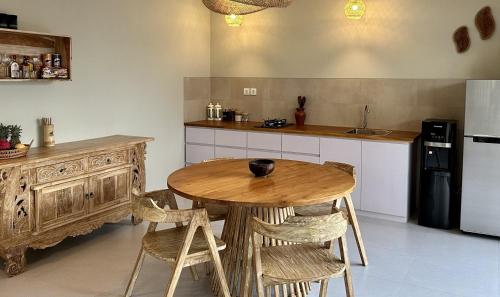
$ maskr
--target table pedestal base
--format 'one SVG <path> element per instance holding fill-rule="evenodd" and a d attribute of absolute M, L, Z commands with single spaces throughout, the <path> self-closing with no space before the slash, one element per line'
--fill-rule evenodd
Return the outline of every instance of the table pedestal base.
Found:
<path fill-rule="evenodd" d="M 229 213 L 224 226 L 221 238 L 227 245 L 226 249 L 222 252 L 222 264 L 225 271 L 230 291 L 232 296 L 249 297 L 253 295 L 254 283 L 253 263 L 249 257 L 250 248 L 249 243 L 249 234 L 247 228 L 247 221 L 254 216 L 266 222 L 273 224 L 279 224 L 285 221 L 287 217 L 294 215 L 293 207 L 283 208 L 260 208 L 230 207 Z M 296 284 L 280 285 L 266 288 L 266 296 L 285 297 L 291 296 L 304 297 L 310 292 L 310 283 L 294 283 Z M 274 239 L 264 238 L 264 246 L 286 245 L 290 243 Z M 212 274 L 212 290 L 216 296 L 222 296 L 217 279 Z"/>

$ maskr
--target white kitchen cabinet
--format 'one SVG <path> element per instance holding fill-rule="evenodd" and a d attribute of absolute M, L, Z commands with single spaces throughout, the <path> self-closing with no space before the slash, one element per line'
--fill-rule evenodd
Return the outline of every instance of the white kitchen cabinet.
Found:
<path fill-rule="evenodd" d="M 186 127 L 186 142 L 188 143 L 201 144 L 213 145 L 215 140 L 214 133 L 216 132 L 213 130 L 215 129 Z"/>
<path fill-rule="evenodd" d="M 409 213 L 409 201 L 411 146 L 407 144 L 369 141 L 362 141 L 362 166 L 363 170 L 362 191 L 362 199 L 361 210 L 381 214 L 399 217 L 403 220 L 407 220 Z"/>
<path fill-rule="evenodd" d="M 227 146 L 232 147 L 245 148 L 246 150 L 247 144 L 247 132 L 238 131 L 230 130 L 222 130 L 218 129 L 216 130 L 215 131 L 215 145 L 218 146 Z"/>
<path fill-rule="evenodd" d="M 282 137 L 282 152 L 293 153 L 306 154 L 319 155 L 320 151 L 320 141 L 319 137 L 306 136 L 296 135 L 290 135 L 284 134 Z"/>
<path fill-rule="evenodd" d="M 215 158 L 215 150 L 214 146 L 205 145 L 187 144 L 186 145 L 186 163 L 192 163 L 190 164 L 199 163 L 205 160 L 209 160 Z"/>
<path fill-rule="evenodd" d="M 336 138 L 320 138 L 320 163 L 322 164 L 327 161 L 338 162 L 349 164 L 355 166 L 357 184 L 355 189 L 351 196 L 354 205 L 356 209 L 361 209 L 362 203 L 362 181 L 363 177 L 362 158 L 362 140 L 356 140 Z"/>
<path fill-rule="evenodd" d="M 406 143 L 376 141 L 330 137 L 319 137 L 303 135 L 248 131 L 186 127 L 186 166 L 214 158 L 285 159 L 322 164 L 327 161 L 339 162 L 354 165 L 356 172 L 357 184 L 352 196 L 354 205 L 360 215 L 372 216 L 392 220 L 407 221 L 409 212 L 411 152 L 412 144 Z"/>
<path fill-rule="evenodd" d="M 217 147 L 216 145 L 215 150 L 215 158 L 234 158 L 238 159 L 247 158 L 247 151 L 245 147 L 245 149 L 226 147 Z"/>
<path fill-rule="evenodd" d="M 281 152 L 282 148 L 282 135 L 278 133 L 266 133 L 248 132 L 248 149 L 264 150 L 275 151 Z"/>
<path fill-rule="evenodd" d="M 307 155 L 303 154 L 289 153 L 283 152 L 282 155 L 282 159 L 289 160 L 299 161 L 313 163 L 318 164 L 320 163 L 320 159 L 319 155 Z"/>
<path fill-rule="evenodd" d="M 247 157 L 252 159 L 256 158 L 271 159 L 282 159 L 281 152 L 275 151 L 276 152 L 271 151 L 267 151 L 257 150 L 248 149 L 247 152 Z"/>

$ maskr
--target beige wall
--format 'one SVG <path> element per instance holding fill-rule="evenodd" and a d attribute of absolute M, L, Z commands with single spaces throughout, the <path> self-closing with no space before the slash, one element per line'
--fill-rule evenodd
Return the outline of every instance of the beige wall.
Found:
<path fill-rule="evenodd" d="M 235 108 L 250 113 L 251 120 L 259 121 L 269 118 L 285 118 L 292 122 L 295 122 L 294 116 L 298 96 L 306 96 L 308 100 L 306 106 L 307 124 L 357 127 L 361 125 L 362 114 L 365 105 L 370 105 L 369 128 L 390 129 L 420 131 L 421 121 L 427 118 L 445 118 L 459 120 L 462 127 L 465 113 L 465 80 L 378 79 L 298 79 L 294 78 L 282 79 L 256 78 L 187 78 L 185 82 L 186 94 L 190 94 L 185 99 L 185 117 L 187 121 L 205 119 L 204 110 L 209 98 L 221 102 L 225 108 Z M 257 87 L 258 96 L 243 96 L 242 92 L 244 87 Z"/>
<path fill-rule="evenodd" d="M 481 41 L 474 25 L 474 18 L 477 11 L 485 5 L 491 5 L 496 17 L 500 21 L 500 2 L 483 0 L 366 0 L 367 8 L 366 18 L 360 21 L 348 21 L 343 14 L 344 0 L 296 0 L 289 8 L 269 10 L 247 16 L 241 28 L 229 28 L 221 15 L 212 14 L 212 77 L 285 77 L 328 78 L 455 78 L 464 79 L 468 78 L 487 79 L 500 78 L 500 35 L 498 31 L 490 41 Z M 473 43 L 470 51 L 462 55 L 456 53 L 452 39 L 453 32 L 461 25 L 469 26 Z"/>
<path fill-rule="evenodd" d="M 24 142 L 37 137 L 37 117 L 52 116 L 56 124 L 56 141 L 64 142 L 121 133 L 125 134 L 154 136 L 157 140 L 149 146 L 147 163 L 148 177 L 148 189 L 164 187 L 167 173 L 183 165 L 184 154 L 183 137 L 183 76 L 210 76 L 210 16 L 199 0 L 186 0 L 180 1 L 160 0 L 137 1 L 133 0 L 0 0 L 0 10 L 19 15 L 20 29 L 72 35 L 73 39 L 73 82 L 0 83 L 0 122 L 21 124 L 24 129 Z"/>

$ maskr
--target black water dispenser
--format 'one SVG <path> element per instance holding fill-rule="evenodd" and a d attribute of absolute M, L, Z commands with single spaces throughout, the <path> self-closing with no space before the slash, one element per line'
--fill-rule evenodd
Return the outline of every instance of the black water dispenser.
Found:
<path fill-rule="evenodd" d="M 457 145 L 456 140 L 457 122 L 452 120 L 441 120 L 431 119 L 422 122 L 422 157 L 420 187 L 420 192 L 418 222 L 420 225 L 437 228 L 448 229 L 453 228 L 456 223 L 454 212 L 457 208 L 456 185 L 456 166 L 457 154 L 456 147 Z"/>

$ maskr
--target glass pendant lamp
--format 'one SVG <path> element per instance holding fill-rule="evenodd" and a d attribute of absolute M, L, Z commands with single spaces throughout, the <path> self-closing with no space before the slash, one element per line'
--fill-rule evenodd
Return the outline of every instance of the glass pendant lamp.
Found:
<path fill-rule="evenodd" d="M 245 16 L 232 14 L 230 15 L 226 15 L 225 18 L 226 24 L 230 27 L 240 27 L 242 24 L 244 17 Z"/>
<path fill-rule="evenodd" d="M 345 6 L 345 14 L 348 19 L 355 20 L 360 20 L 364 15 L 366 11 L 366 6 L 363 0 L 348 0 L 347 4 Z"/>

